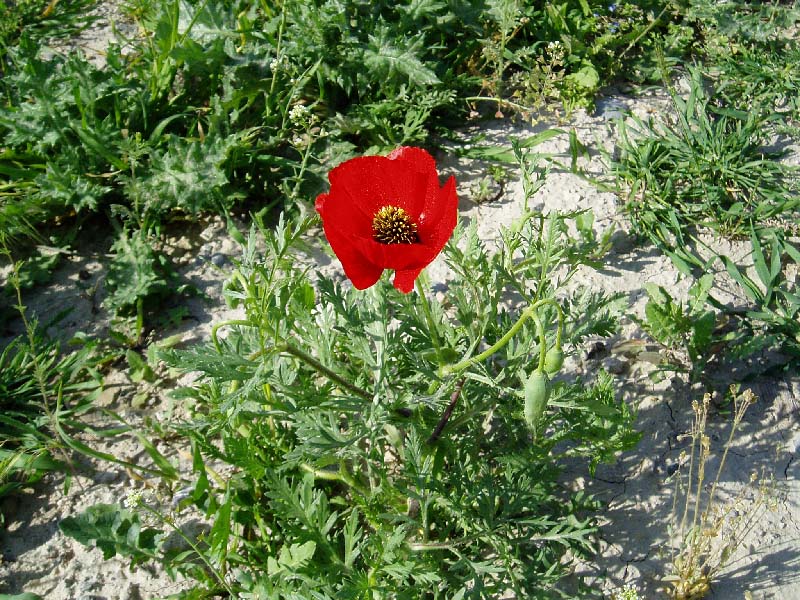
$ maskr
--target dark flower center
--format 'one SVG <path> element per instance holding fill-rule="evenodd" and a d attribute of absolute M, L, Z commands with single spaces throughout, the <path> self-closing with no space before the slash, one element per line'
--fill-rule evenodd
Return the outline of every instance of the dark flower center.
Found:
<path fill-rule="evenodd" d="M 417 226 L 412 220 L 409 214 L 402 208 L 396 206 L 389 205 L 381 207 L 373 218 L 372 228 L 373 232 L 373 239 L 378 242 L 384 244 L 413 244 L 419 242 L 419 237 L 417 231 Z"/>

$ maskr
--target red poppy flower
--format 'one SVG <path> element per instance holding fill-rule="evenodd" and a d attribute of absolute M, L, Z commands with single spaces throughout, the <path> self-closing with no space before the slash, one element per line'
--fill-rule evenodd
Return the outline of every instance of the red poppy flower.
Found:
<path fill-rule="evenodd" d="M 385 268 L 395 270 L 393 285 L 404 293 L 410 292 L 418 275 L 439 253 L 452 234 L 457 221 L 457 199 L 453 176 L 441 188 L 434 158 L 423 149 L 412 147 L 401 147 L 385 157 L 375 156 L 357 157 L 341 164 L 329 173 L 330 192 L 317 197 L 315 206 L 322 219 L 325 234 L 334 252 L 341 262 L 346 275 L 357 289 L 365 289 L 376 283 Z"/>

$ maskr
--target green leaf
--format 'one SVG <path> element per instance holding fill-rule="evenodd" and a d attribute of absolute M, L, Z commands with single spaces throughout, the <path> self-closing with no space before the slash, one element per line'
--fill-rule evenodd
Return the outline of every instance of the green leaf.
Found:
<path fill-rule="evenodd" d="M 655 339 L 664 344 L 670 344 L 672 339 L 676 333 L 675 325 L 670 313 L 664 309 L 664 307 L 650 300 L 645 307 L 645 313 L 648 329 Z"/>
<path fill-rule="evenodd" d="M 763 303 L 764 297 L 758 285 L 747 276 L 741 272 L 735 263 L 727 256 L 721 255 L 720 257 L 728 273 L 741 287 L 750 300 L 759 305 Z"/>
<path fill-rule="evenodd" d="M 664 288 L 655 284 L 645 282 L 644 287 L 651 301 L 660 306 L 666 306 L 672 304 L 672 298 Z"/>
<path fill-rule="evenodd" d="M 126 352 L 126 359 L 130 368 L 128 374 L 131 380 L 132 381 L 138 383 L 144 381 L 151 383 L 155 381 L 156 376 L 153 370 L 147 362 L 143 359 L 139 353 L 129 348 Z"/>
<path fill-rule="evenodd" d="M 713 312 L 709 311 L 693 319 L 693 334 L 691 342 L 692 359 L 695 360 L 704 355 L 712 340 L 712 335 L 716 325 L 716 318 Z"/>
<path fill-rule="evenodd" d="M 565 79 L 569 81 L 579 88 L 581 88 L 586 92 L 595 90 L 598 87 L 600 80 L 599 74 L 593 65 L 584 65 L 578 72 L 567 75 Z"/>
<path fill-rule="evenodd" d="M 762 246 L 759 239 L 759 235 L 752 228 L 750 238 L 752 249 L 752 256 L 755 270 L 757 274 L 766 288 L 765 303 L 768 303 L 771 296 L 773 279 L 770 268 L 766 264 L 767 260 Z"/>
<path fill-rule="evenodd" d="M 284 571 L 296 571 L 301 569 L 307 565 L 313 557 L 316 550 L 316 543 L 312 541 L 308 541 L 302 544 L 292 544 L 289 546 L 284 545 L 281 549 L 277 561 L 272 557 L 269 557 L 267 563 L 267 572 L 272 577 Z"/>
<path fill-rule="evenodd" d="M 351 568 L 354 562 L 360 554 L 360 550 L 358 544 L 364 532 L 358 527 L 359 521 L 359 513 L 357 509 L 353 508 L 345 524 L 344 533 L 344 563 L 346 567 Z"/>
<path fill-rule="evenodd" d="M 714 276 L 710 273 L 706 273 L 693 283 L 688 292 L 690 300 L 690 312 L 696 312 L 700 310 L 705 306 L 709 293 L 713 286 L 714 280 Z"/>
<path fill-rule="evenodd" d="M 219 507 L 214 518 L 214 523 L 209 533 L 208 540 L 213 555 L 217 560 L 224 561 L 227 554 L 230 541 L 232 507 L 233 501 L 232 496 L 229 495 Z"/>
<path fill-rule="evenodd" d="M 400 74 L 406 76 L 411 83 L 418 86 L 439 85 L 440 81 L 433 71 L 422 63 L 414 52 L 416 46 L 409 44 L 404 49 L 396 46 L 384 36 L 378 37 L 369 35 L 370 45 L 364 50 L 364 65 L 378 74 L 391 79 Z"/>
<path fill-rule="evenodd" d="M 133 428 L 132 431 L 144 448 L 155 464 L 160 470 L 164 477 L 171 480 L 178 480 L 179 477 L 177 469 L 173 465 L 153 444 L 143 433 Z"/>
<path fill-rule="evenodd" d="M 155 558 L 162 533 L 154 529 L 142 529 L 136 513 L 112 504 L 97 504 L 75 517 L 67 517 L 59 523 L 60 530 L 66 535 L 89 547 L 92 542 L 103 551 L 104 559 L 108 560 L 117 554 L 131 557 L 135 563 Z"/>

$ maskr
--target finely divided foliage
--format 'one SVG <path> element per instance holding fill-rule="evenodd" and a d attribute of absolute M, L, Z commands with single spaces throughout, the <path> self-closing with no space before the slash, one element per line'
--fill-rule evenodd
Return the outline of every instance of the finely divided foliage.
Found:
<path fill-rule="evenodd" d="M 614 398 L 610 379 L 602 375 L 596 383 L 555 383 L 551 398 L 556 409 L 543 414 L 535 444 L 522 418 L 520 381 L 538 360 L 542 338 L 549 347 L 555 334 L 552 310 L 540 313 L 545 330 L 523 323 L 510 342 L 488 358 L 461 369 L 452 362 L 475 352 L 482 340 L 494 344 L 524 312 L 503 309 L 499 299 L 512 288 L 529 304 L 552 296 L 556 280 L 539 274 L 577 266 L 566 226 L 569 217 L 536 218 L 532 213 L 518 221 L 497 250 L 489 254 L 473 228 L 460 232 L 465 246 L 447 245 L 447 259 L 458 272 L 445 307 L 428 306 L 420 295 L 397 293 L 385 279 L 364 293 L 322 277 L 313 288 L 298 265 L 298 243 L 310 224 L 279 223 L 274 232 L 261 231 L 267 242 L 266 252 L 259 251 L 255 231 L 226 289 L 230 302 L 242 304 L 246 319 L 216 326 L 211 346 L 195 351 L 162 353 L 170 365 L 204 374 L 198 385 L 180 392 L 194 404 L 194 418 L 176 428 L 192 442 L 195 474 L 187 500 L 214 524 L 203 542 L 177 557 L 161 549 L 161 561 L 199 580 L 197 590 L 250 597 L 401 597 L 406 598 L 495 597 L 512 590 L 518 597 L 551 597 L 562 575 L 554 566 L 571 555 L 593 552 L 591 511 L 596 505 L 588 496 L 566 493 L 556 481 L 561 456 L 587 456 L 593 466 L 636 442 L 628 407 Z M 128 513 L 113 517 L 95 512 L 66 522 L 65 531 L 82 539 L 112 540 Z M 565 342 L 571 344 L 595 325 L 581 313 L 565 315 Z M 220 461 L 234 468 L 230 476 L 209 478 Z M 165 519 L 155 540 L 167 536 L 170 517 Z M 484 274 L 492 274 L 493 282 L 476 287 Z M 460 406 L 448 420 L 448 403 Z M 104 548 L 131 553 L 104 541 Z M 497 308 L 475 313 L 474 306 Z M 143 515 L 154 508 L 142 502 Z"/>

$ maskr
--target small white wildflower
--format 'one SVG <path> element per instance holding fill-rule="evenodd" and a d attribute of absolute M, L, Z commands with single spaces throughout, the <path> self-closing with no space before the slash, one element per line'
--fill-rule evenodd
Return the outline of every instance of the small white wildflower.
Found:
<path fill-rule="evenodd" d="M 288 64 L 288 56 L 282 55 L 274 58 L 270 61 L 269 65 L 270 69 L 274 72 L 279 70 L 284 67 Z"/>
<path fill-rule="evenodd" d="M 289 117 L 292 122 L 297 123 L 303 121 L 306 117 L 309 111 L 308 107 L 302 104 L 296 104 L 289 110 Z"/>
<path fill-rule="evenodd" d="M 559 60 L 563 58 L 565 53 L 565 50 L 560 41 L 552 41 L 547 44 L 546 49 L 547 53 L 555 60 Z"/>
<path fill-rule="evenodd" d="M 631 584 L 626 584 L 626 585 L 613 591 L 611 596 L 611 600 L 640 600 L 639 591 L 639 587 L 635 585 Z"/>
<path fill-rule="evenodd" d="M 123 501 L 123 506 L 129 509 L 134 508 L 138 506 L 143 502 L 144 498 L 144 494 L 143 490 L 133 488 L 128 491 L 125 499 Z"/>

